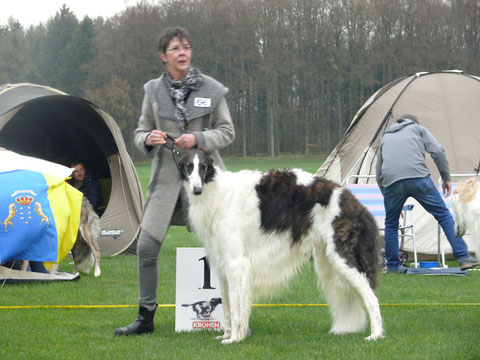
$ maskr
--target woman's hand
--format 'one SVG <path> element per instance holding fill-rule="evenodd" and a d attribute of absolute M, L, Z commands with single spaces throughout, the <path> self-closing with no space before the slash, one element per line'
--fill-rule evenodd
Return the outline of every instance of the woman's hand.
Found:
<path fill-rule="evenodd" d="M 166 143 L 167 133 L 159 130 L 154 130 L 146 137 L 145 144 L 148 146 L 152 146 L 161 145 Z"/>
<path fill-rule="evenodd" d="M 191 134 L 184 134 L 175 140 L 175 145 L 180 148 L 183 149 L 188 149 L 193 147 L 198 144 L 197 143 L 195 135 Z"/>

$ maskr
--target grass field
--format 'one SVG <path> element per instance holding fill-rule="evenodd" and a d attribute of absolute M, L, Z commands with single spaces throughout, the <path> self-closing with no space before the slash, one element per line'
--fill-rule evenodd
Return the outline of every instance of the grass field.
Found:
<path fill-rule="evenodd" d="M 74 282 L 0 285 L 0 359 L 252 359 L 471 359 L 480 359 L 479 325 L 480 321 L 480 271 L 471 271 L 467 277 L 446 276 L 442 277 L 380 274 L 378 292 L 386 334 L 386 338 L 373 342 L 364 341 L 370 329 L 360 334 L 335 336 L 328 333 L 331 321 L 323 295 L 317 289 L 312 263 L 307 264 L 289 286 L 271 298 L 258 300 L 253 309 L 250 324 L 253 334 L 242 343 L 227 346 L 221 345 L 212 332 L 178 333 L 174 332 L 175 272 L 175 247 L 201 246 L 194 236 L 181 227 L 172 227 L 167 235 L 160 258 L 159 307 L 155 320 L 156 332 L 141 337 L 115 338 L 113 332 L 115 328 L 126 325 L 136 318 L 137 283 L 136 276 L 136 257 L 129 255 L 102 258 L 102 274 L 98 279 L 89 274 Z M 318 161 L 299 158 L 287 158 L 276 161 L 251 159 L 227 159 L 227 167 L 232 170 L 243 168 L 300 167 L 314 171 L 319 167 Z M 143 185 L 148 180 L 148 166 L 144 165 L 138 168 Z M 72 271 L 71 259 L 67 258 L 61 265 L 60 270 Z"/>

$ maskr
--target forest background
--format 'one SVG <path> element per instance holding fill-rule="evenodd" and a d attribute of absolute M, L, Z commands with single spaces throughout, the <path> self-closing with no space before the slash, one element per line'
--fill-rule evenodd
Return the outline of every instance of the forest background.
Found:
<path fill-rule="evenodd" d="M 65 4 L 47 22 L 25 28 L 14 17 L 0 27 L 0 84 L 28 82 L 50 86 L 93 102 L 112 116 L 121 128 L 128 149 L 134 161 L 140 159 L 140 154 L 134 149 L 132 135 L 137 123 L 143 96 L 143 84 L 165 71 L 157 51 L 158 34 L 167 26 L 185 26 L 192 35 L 193 56 L 192 65 L 225 84 L 230 90 L 227 98 L 237 133 L 236 141 L 225 150 L 223 154 L 234 156 L 275 156 L 287 154 L 326 154 L 333 149 L 360 107 L 375 91 L 390 81 L 416 72 L 458 69 L 473 75 L 480 75 L 480 0 L 169 0 L 159 1 L 143 0 L 110 18 L 78 18 Z"/>

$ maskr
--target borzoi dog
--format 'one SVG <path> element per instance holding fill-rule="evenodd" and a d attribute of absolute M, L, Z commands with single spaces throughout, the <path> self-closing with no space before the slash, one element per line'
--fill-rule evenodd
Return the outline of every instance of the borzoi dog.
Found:
<path fill-rule="evenodd" d="M 100 221 L 99 217 L 86 197 L 83 195 L 81 209 L 81 215 L 79 229 L 76 241 L 72 249 L 72 253 L 74 264 L 74 273 L 80 271 L 88 274 L 93 264 L 95 265 L 94 276 L 97 277 L 101 275 L 100 262 L 100 253 L 97 241 L 101 232 Z"/>
<path fill-rule="evenodd" d="M 462 237 L 468 229 L 470 231 L 474 249 L 477 256 L 480 256 L 480 183 L 475 179 L 469 179 L 458 184 L 450 200 L 452 204 L 455 214 L 455 231 L 457 237 Z"/>
<path fill-rule="evenodd" d="M 209 154 L 201 151 L 189 151 L 184 154 L 178 165 L 181 178 L 190 201 L 189 213 L 190 221 L 204 245 L 210 262 L 216 268 L 220 283 L 225 317 L 225 333 L 222 337 L 224 344 L 241 341 L 247 336 L 252 297 L 270 294 L 275 287 L 284 283 L 313 255 L 316 271 L 330 307 L 333 323 L 330 332 L 336 334 L 363 332 L 366 325 L 365 307 L 370 318 L 371 335 L 366 338 L 372 340 L 382 337 L 383 331 L 379 303 L 374 291 L 378 266 L 378 230 L 374 219 L 349 191 L 335 183 L 299 170 L 272 170 L 264 174 L 254 171 L 227 172 L 215 167 Z"/>

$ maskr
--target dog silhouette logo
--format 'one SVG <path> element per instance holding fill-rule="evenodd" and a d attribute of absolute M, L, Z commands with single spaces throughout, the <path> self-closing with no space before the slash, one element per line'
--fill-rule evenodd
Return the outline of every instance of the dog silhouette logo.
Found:
<path fill-rule="evenodd" d="M 192 304 L 182 304 L 183 307 L 191 307 L 192 309 L 195 313 L 197 318 L 203 320 L 208 319 L 210 318 L 212 313 L 216 308 L 218 305 L 222 303 L 222 299 L 220 298 L 212 298 L 211 300 L 199 301 Z"/>

